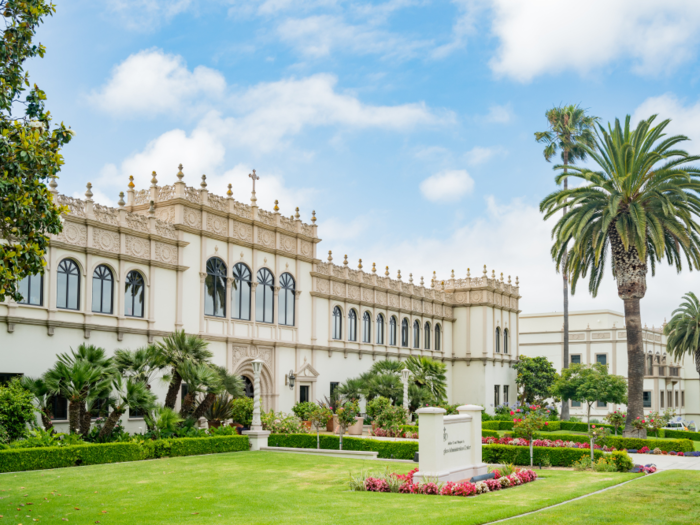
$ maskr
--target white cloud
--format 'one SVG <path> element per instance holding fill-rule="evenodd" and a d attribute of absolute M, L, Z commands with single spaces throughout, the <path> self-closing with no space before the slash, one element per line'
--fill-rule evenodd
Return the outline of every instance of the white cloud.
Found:
<path fill-rule="evenodd" d="M 505 153 L 504 149 L 500 147 L 483 147 L 477 146 L 465 153 L 466 161 L 471 165 L 476 166 L 487 162 L 497 154 L 501 154 Z"/>
<path fill-rule="evenodd" d="M 536 76 L 567 71 L 574 71 L 583 74 L 623 59 L 632 60 L 632 70 L 640 74 L 651 75 L 671 71 L 695 55 L 700 36 L 700 4 L 695 0 L 614 0 L 588 0 L 584 2 L 563 2 L 559 0 L 490 0 L 493 15 L 492 32 L 500 41 L 500 46 L 491 63 L 492 70 L 498 75 L 509 77 L 521 82 L 529 82 Z"/>
<path fill-rule="evenodd" d="M 451 202 L 459 200 L 463 196 L 472 192 L 474 187 L 474 181 L 466 170 L 448 170 L 433 175 L 424 180 L 420 185 L 420 189 L 424 197 L 433 202 Z"/>
<path fill-rule="evenodd" d="M 504 105 L 492 105 L 489 109 L 489 113 L 478 119 L 484 122 L 491 123 L 505 124 L 510 122 L 515 117 L 510 104 L 509 103 Z"/>
<path fill-rule="evenodd" d="M 455 19 L 452 30 L 452 37 L 450 41 L 444 44 L 437 46 L 431 53 L 432 58 L 439 59 L 443 58 L 456 51 L 466 46 L 468 36 L 475 34 L 477 20 L 484 7 L 483 1 L 465 0 L 452 0 L 452 3 L 457 5 L 458 13 Z"/>
<path fill-rule="evenodd" d="M 680 134 L 688 136 L 692 142 L 682 143 L 678 146 L 692 154 L 700 154 L 700 101 L 686 105 L 671 92 L 663 95 L 646 99 L 633 113 L 632 119 L 635 126 L 640 120 L 649 118 L 652 114 L 658 114 L 656 123 L 670 118 L 671 122 L 666 129 L 667 135 L 673 135 Z"/>
<path fill-rule="evenodd" d="M 108 10 L 120 18 L 126 27 L 131 30 L 146 32 L 151 31 L 159 27 L 161 23 L 166 23 L 179 14 L 187 11 L 196 4 L 196 0 L 111 0 L 108 4 Z"/>
<path fill-rule="evenodd" d="M 220 72 L 200 65 L 189 71 L 183 58 L 177 55 L 167 54 L 158 49 L 150 49 L 133 54 L 113 69 L 110 79 L 97 91 L 92 93 L 90 97 L 91 102 L 102 110 L 115 116 L 153 116 L 159 114 L 178 114 L 196 104 L 197 100 L 223 97 L 226 87 L 226 81 Z"/>

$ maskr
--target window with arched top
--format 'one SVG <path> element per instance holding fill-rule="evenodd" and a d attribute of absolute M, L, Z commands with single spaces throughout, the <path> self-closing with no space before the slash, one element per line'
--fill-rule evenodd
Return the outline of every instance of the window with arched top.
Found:
<path fill-rule="evenodd" d="M 503 351 L 504 355 L 509 353 L 509 331 L 506 327 L 503 332 L 504 336 L 503 341 Z"/>
<path fill-rule="evenodd" d="M 426 322 L 424 326 L 424 349 L 429 350 L 431 346 L 431 327 L 429 322 Z"/>
<path fill-rule="evenodd" d="M 144 317 L 144 302 L 145 286 L 144 279 L 140 272 L 133 270 L 127 274 L 125 285 L 125 315 L 132 317 Z"/>
<path fill-rule="evenodd" d="M 295 322 L 295 281 L 289 273 L 283 273 L 280 278 L 280 286 L 278 311 L 279 325 L 294 326 Z"/>
<path fill-rule="evenodd" d="M 500 342 L 501 332 L 499 327 L 497 327 L 495 331 L 495 351 L 496 353 L 500 353 Z"/>
<path fill-rule="evenodd" d="M 348 315 L 349 320 L 348 329 L 348 341 L 357 341 L 357 314 L 354 309 L 350 309 L 349 316 Z"/>
<path fill-rule="evenodd" d="M 261 268 L 257 273 L 256 302 L 256 322 L 273 323 L 274 311 L 274 278 L 271 272 L 266 268 Z"/>
<path fill-rule="evenodd" d="M 402 320 L 401 327 L 401 346 L 404 347 L 408 347 L 409 345 L 409 327 L 408 320 L 409 319 L 405 318 Z"/>
<path fill-rule="evenodd" d="M 93 272 L 92 285 L 92 312 L 96 313 L 109 314 L 113 314 L 113 285 L 114 283 L 112 271 L 105 265 L 98 265 Z"/>
<path fill-rule="evenodd" d="M 371 343 L 371 318 L 370 313 L 366 311 L 363 315 L 362 322 L 362 343 Z"/>
<path fill-rule="evenodd" d="M 243 263 L 239 263 L 234 266 L 233 271 L 234 287 L 232 290 L 232 319 L 250 320 L 251 296 L 251 279 L 252 275 L 248 266 Z"/>
<path fill-rule="evenodd" d="M 377 315 L 376 324 L 376 344 L 383 345 L 385 340 L 384 333 L 384 317 L 381 313 Z"/>
<path fill-rule="evenodd" d="M 205 315 L 219 317 L 225 317 L 227 267 L 219 257 L 211 257 L 206 264 L 206 276 L 204 286 L 204 311 Z"/>
<path fill-rule="evenodd" d="M 76 262 L 71 259 L 63 259 L 60 263 L 57 270 L 57 302 L 56 307 L 61 309 L 80 310 L 80 271 Z"/>
<path fill-rule="evenodd" d="M 420 348 L 420 322 L 417 320 L 415 320 L 413 326 L 413 347 L 416 348 Z"/>
<path fill-rule="evenodd" d="M 18 290 L 22 297 L 18 304 L 41 306 L 43 305 L 43 274 L 28 275 L 18 283 Z"/>
<path fill-rule="evenodd" d="M 391 316 L 389 326 L 389 346 L 397 346 L 397 319 L 395 316 Z"/>
<path fill-rule="evenodd" d="M 332 339 L 341 340 L 342 338 L 342 328 L 343 318 L 341 309 L 336 305 L 333 310 Z"/>
<path fill-rule="evenodd" d="M 441 328 L 440 324 L 436 324 L 435 329 L 435 350 L 440 352 L 441 348 Z"/>

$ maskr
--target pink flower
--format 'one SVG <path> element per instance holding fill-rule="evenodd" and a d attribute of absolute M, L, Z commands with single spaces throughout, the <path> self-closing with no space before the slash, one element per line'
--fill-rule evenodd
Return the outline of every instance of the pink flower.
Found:
<path fill-rule="evenodd" d="M 510 411 L 510 415 L 514 415 L 515 412 L 514 411 Z"/>
<path fill-rule="evenodd" d="M 591 425 L 592 428 L 595 428 L 595 425 Z"/>
<path fill-rule="evenodd" d="M 544 425 L 547 426 L 548 424 L 548 422 L 545 422 Z"/>

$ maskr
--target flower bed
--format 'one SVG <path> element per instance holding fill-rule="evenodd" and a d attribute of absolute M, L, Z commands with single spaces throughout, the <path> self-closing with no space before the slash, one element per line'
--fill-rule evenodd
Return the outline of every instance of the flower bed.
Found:
<path fill-rule="evenodd" d="M 572 441 L 541 439 L 535 439 L 532 445 L 536 447 L 559 448 L 570 448 L 590 450 L 590 443 L 580 443 Z M 501 438 L 487 437 L 482 437 L 482 444 L 487 445 L 497 444 L 506 445 L 529 447 L 530 443 L 527 439 L 521 438 L 514 438 L 506 436 Z M 593 449 L 608 452 L 616 450 L 614 447 L 612 448 L 595 444 Z"/>
<path fill-rule="evenodd" d="M 417 468 L 404 475 L 394 473 L 388 474 L 383 477 L 362 474 L 358 477 L 351 480 L 350 484 L 351 490 L 375 492 L 393 492 L 405 494 L 417 494 L 467 497 L 505 489 L 531 482 L 537 480 L 537 475 L 534 471 L 527 469 L 517 469 L 511 474 L 507 476 L 501 476 L 499 470 L 494 470 L 495 478 L 474 483 L 468 481 L 458 482 L 437 483 L 431 481 L 420 483 L 413 482 L 413 476 L 418 470 Z"/>
<path fill-rule="evenodd" d="M 628 453 L 644 454 L 663 455 L 679 456 L 692 457 L 700 457 L 700 451 L 667 451 L 656 448 L 652 450 L 646 446 L 638 450 L 632 449 L 627 449 Z"/>

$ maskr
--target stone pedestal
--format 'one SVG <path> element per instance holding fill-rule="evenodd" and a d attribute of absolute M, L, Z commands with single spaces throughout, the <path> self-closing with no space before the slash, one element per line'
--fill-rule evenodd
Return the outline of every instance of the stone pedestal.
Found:
<path fill-rule="evenodd" d="M 256 451 L 261 450 L 262 447 L 268 447 L 268 438 L 271 433 L 270 431 L 256 430 L 249 430 L 247 431 L 243 431 L 242 434 L 247 435 L 249 439 L 251 446 L 250 451 Z"/>

